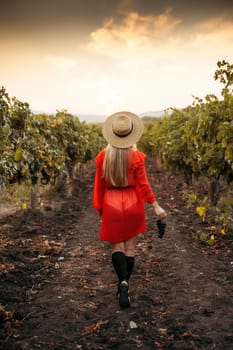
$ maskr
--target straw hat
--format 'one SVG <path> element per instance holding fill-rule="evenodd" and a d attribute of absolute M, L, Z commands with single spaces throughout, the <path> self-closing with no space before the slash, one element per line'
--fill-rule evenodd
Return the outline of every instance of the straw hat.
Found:
<path fill-rule="evenodd" d="M 103 128 L 103 135 L 107 142 L 113 146 L 117 148 L 127 148 L 133 145 L 139 140 L 142 135 L 143 131 L 143 123 L 141 119 L 136 115 L 130 112 L 122 111 L 123 112 L 118 112 L 111 115 L 106 119 Z"/>

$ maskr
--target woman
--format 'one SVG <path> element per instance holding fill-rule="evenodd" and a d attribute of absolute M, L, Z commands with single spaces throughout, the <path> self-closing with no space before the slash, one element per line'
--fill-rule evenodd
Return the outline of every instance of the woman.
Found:
<path fill-rule="evenodd" d="M 108 117 L 103 126 L 103 135 L 108 143 L 107 148 L 101 151 L 96 158 L 96 170 L 94 186 L 94 195 L 93 202 L 94 208 L 98 211 L 101 218 L 101 227 L 99 237 L 102 240 L 110 242 L 112 246 L 112 262 L 119 280 L 118 291 L 119 303 L 121 307 L 128 307 L 130 304 L 129 291 L 129 279 L 134 266 L 134 253 L 137 235 L 146 231 L 144 204 L 146 202 L 152 205 L 157 216 L 161 219 L 166 218 L 166 212 L 159 205 L 148 181 L 144 161 L 146 155 L 136 149 L 136 143 L 140 138 L 143 132 L 143 124 L 140 118 L 135 114 L 128 112 L 118 112 Z"/>

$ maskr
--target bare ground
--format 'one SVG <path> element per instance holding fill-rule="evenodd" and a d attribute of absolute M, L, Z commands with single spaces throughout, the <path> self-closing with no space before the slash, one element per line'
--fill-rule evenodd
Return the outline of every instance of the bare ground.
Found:
<path fill-rule="evenodd" d="M 4 350 L 30 350 L 39 349 L 74 350 L 117 349 L 121 350 L 138 349 L 227 350 L 233 349 L 233 287 L 232 282 L 233 262 L 232 235 L 220 238 L 214 246 L 208 246 L 197 239 L 198 229 L 209 230 L 208 224 L 204 226 L 197 214 L 186 206 L 182 199 L 182 192 L 185 187 L 182 178 L 163 171 L 150 176 L 150 181 L 155 187 L 158 200 L 168 213 L 167 230 L 163 240 L 158 238 L 155 218 L 152 208 L 146 205 L 147 224 L 148 228 L 147 233 L 139 236 L 136 253 L 136 265 L 130 281 L 131 307 L 125 310 L 120 309 L 116 296 L 117 279 L 111 264 L 111 254 L 109 245 L 98 240 L 99 219 L 92 207 L 92 192 L 94 168 L 78 183 L 74 197 L 66 199 L 63 195 L 54 197 L 53 204 L 35 212 L 21 211 L 4 216 L 1 220 L 0 245 L 0 348 Z"/>

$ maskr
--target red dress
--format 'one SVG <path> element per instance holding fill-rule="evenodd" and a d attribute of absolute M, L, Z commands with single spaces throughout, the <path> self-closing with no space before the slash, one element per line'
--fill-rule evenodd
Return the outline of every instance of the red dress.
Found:
<path fill-rule="evenodd" d="M 146 227 L 144 206 L 144 202 L 151 203 L 155 202 L 155 196 L 148 181 L 146 173 L 144 161 L 146 157 L 145 154 L 137 150 L 130 149 L 129 152 L 133 152 L 132 157 L 130 157 L 132 163 L 128 165 L 128 188 L 116 189 L 111 189 L 112 183 L 106 183 L 102 175 L 103 162 L 106 150 L 104 150 L 99 153 L 95 159 L 96 163 L 96 170 L 94 186 L 93 206 L 97 210 L 102 212 L 102 221 L 99 236 L 101 240 L 112 242 L 112 243 L 125 241 L 141 233 L 146 231 Z"/>

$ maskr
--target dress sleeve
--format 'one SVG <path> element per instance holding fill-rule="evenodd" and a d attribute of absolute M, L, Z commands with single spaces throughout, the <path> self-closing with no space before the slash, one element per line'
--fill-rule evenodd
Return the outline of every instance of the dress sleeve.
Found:
<path fill-rule="evenodd" d="M 133 168 L 135 172 L 136 182 L 136 186 L 139 192 L 139 194 L 145 202 L 149 203 L 149 204 L 153 203 L 156 199 L 155 195 L 153 192 L 148 180 L 144 161 L 145 161 L 146 156 L 144 153 L 137 151 L 135 155 L 135 160 L 133 163 Z"/>
<path fill-rule="evenodd" d="M 93 199 L 93 206 L 96 210 L 101 211 L 103 207 L 104 194 L 105 190 L 105 181 L 102 176 L 102 167 L 104 155 L 103 150 L 95 159 L 96 164 L 96 168 L 94 184 Z"/>

